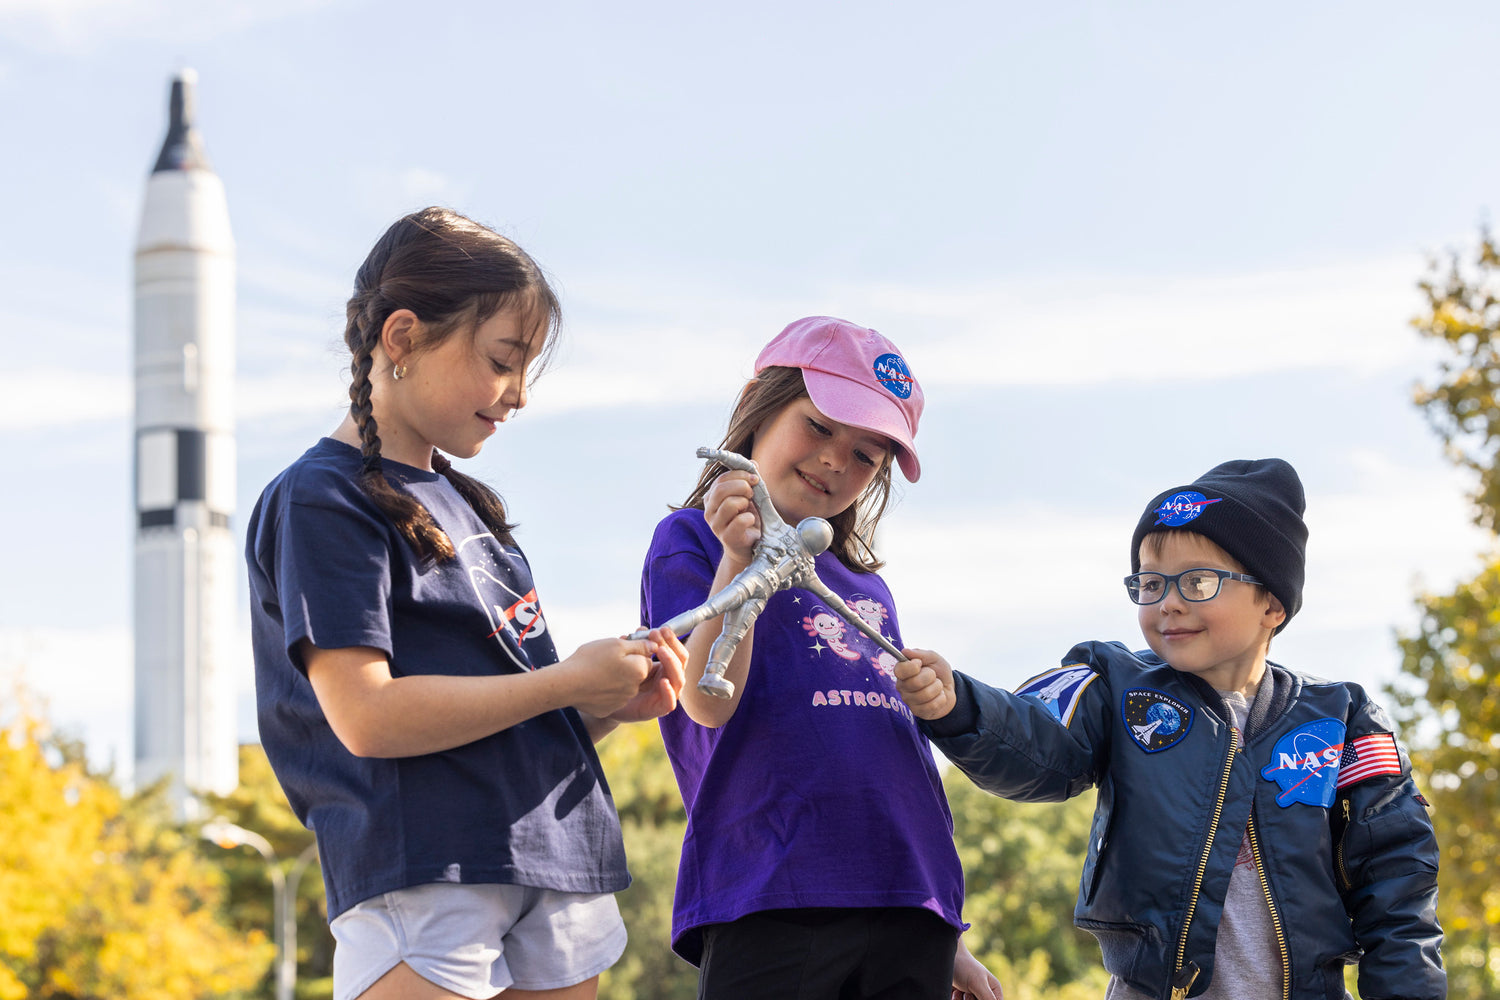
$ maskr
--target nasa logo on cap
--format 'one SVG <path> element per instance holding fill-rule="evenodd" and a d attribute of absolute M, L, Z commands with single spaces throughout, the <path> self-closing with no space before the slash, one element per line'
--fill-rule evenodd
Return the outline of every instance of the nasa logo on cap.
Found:
<path fill-rule="evenodd" d="M 1345 725 L 1337 719 L 1325 718 L 1302 725 L 1281 737 L 1273 747 L 1270 762 L 1260 770 L 1262 777 L 1277 783 L 1282 788 L 1275 801 L 1284 809 L 1296 802 L 1326 808 L 1334 802 L 1339 767 L 1345 741 Z"/>
<path fill-rule="evenodd" d="M 873 370 L 876 378 L 883 387 L 901 399 L 907 399 L 911 396 L 913 379 L 909 369 L 901 356 L 894 353 L 885 353 L 876 358 L 873 365 Z"/>
<path fill-rule="evenodd" d="M 1189 706 L 1164 693 L 1148 689 L 1136 689 L 1125 692 L 1121 701 L 1122 716 L 1132 739 L 1147 753 L 1163 751 L 1175 745 L 1187 735 L 1193 720 L 1193 711 Z"/>
<path fill-rule="evenodd" d="M 1197 518 L 1208 504 L 1219 503 L 1220 499 L 1208 499 L 1201 493 L 1194 491 L 1186 491 L 1175 494 L 1153 510 L 1158 516 L 1153 526 L 1163 524 L 1170 526 L 1180 526 Z"/>

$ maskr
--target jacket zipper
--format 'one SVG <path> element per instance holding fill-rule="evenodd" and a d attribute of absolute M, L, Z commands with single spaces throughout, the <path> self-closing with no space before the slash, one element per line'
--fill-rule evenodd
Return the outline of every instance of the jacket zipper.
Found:
<path fill-rule="evenodd" d="M 1350 821 L 1350 799 L 1346 797 L 1340 800 L 1344 821 L 1344 826 L 1337 847 L 1335 856 L 1337 872 L 1343 888 L 1346 892 L 1350 888 L 1352 883 L 1348 876 L 1345 866 L 1344 844 L 1347 837 L 1348 825 Z"/>
<path fill-rule="evenodd" d="M 1258 878 L 1268 905 L 1283 970 L 1283 981 L 1282 994 L 1283 1000 L 1290 1000 L 1290 975 L 1289 952 L 1285 939 L 1282 922 L 1270 891 L 1269 884 L 1262 861 L 1254 819 L 1253 811 L 1247 829 Z"/>
<path fill-rule="evenodd" d="M 1172 985 L 1171 1000 L 1185 1000 L 1189 989 L 1198 972 L 1196 965 L 1192 966 L 1191 974 L 1182 983 L 1189 931 L 1198 901 L 1226 796 L 1238 739 L 1237 730 L 1229 726 L 1230 740 L 1229 749 L 1224 763 L 1221 779 L 1210 826 L 1196 873 L 1180 936 Z"/>
<path fill-rule="evenodd" d="M 1200 971 L 1196 962 L 1189 962 L 1174 975 L 1171 981 L 1171 1000 L 1185 1000 L 1188 991 L 1195 981 Z"/>

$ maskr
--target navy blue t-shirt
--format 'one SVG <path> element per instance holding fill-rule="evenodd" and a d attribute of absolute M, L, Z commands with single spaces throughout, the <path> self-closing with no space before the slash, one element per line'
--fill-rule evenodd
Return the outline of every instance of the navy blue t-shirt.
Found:
<path fill-rule="evenodd" d="M 257 502 L 248 524 L 247 543 L 259 727 L 262 744 L 295 813 L 318 837 L 330 920 L 363 899 L 391 890 L 432 882 L 509 883 L 574 892 L 614 892 L 629 885 L 617 813 L 591 740 L 574 708 L 551 711 L 464 746 L 423 756 L 389 759 L 357 758 L 336 738 L 318 704 L 295 647 L 303 638 L 324 649 L 366 645 L 386 652 L 393 676 L 420 674 L 491 675 L 542 669 L 558 660 L 521 550 L 502 546 L 444 476 L 386 460 L 383 465 L 388 482 L 419 500 L 454 544 L 455 559 L 425 564 L 357 484 L 361 454 L 349 445 L 325 437 L 271 483 Z"/>

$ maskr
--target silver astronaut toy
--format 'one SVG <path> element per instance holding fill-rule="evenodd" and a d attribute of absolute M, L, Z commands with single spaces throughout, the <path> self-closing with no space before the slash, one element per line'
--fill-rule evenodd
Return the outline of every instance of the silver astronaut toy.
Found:
<path fill-rule="evenodd" d="M 751 563 L 723 589 L 702 604 L 669 620 L 663 626 L 680 635 L 708 620 L 724 615 L 724 626 L 712 646 L 698 688 L 707 695 L 727 699 L 734 694 L 734 685 L 723 676 L 740 642 L 749 631 L 771 595 L 781 590 L 796 587 L 808 590 L 898 660 L 903 659 L 902 652 L 820 581 L 813 560 L 833 543 L 833 529 L 827 520 L 819 517 L 806 517 L 793 529 L 776 512 L 764 484 L 757 479 L 751 490 L 761 520 L 761 536 L 755 544 Z M 733 452 L 701 447 L 696 450 L 697 457 L 717 462 L 729 469 L 759 474 L 754 462 Z M 646 629 L 635 632 L 632 638 L 644 638 Z"/>

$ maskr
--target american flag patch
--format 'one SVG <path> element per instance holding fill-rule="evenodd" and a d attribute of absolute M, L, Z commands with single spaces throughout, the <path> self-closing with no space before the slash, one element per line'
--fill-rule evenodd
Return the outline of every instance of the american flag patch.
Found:
<path fill-rule="evenodd" d="M 1341 789 L 1349 785 L 1377 775 L 1401 773 L 1401 762 L 1394 735 L 1390 733 L 1373 733 L 1346 741 L 1339 763 L 1337 787 Z"/>

